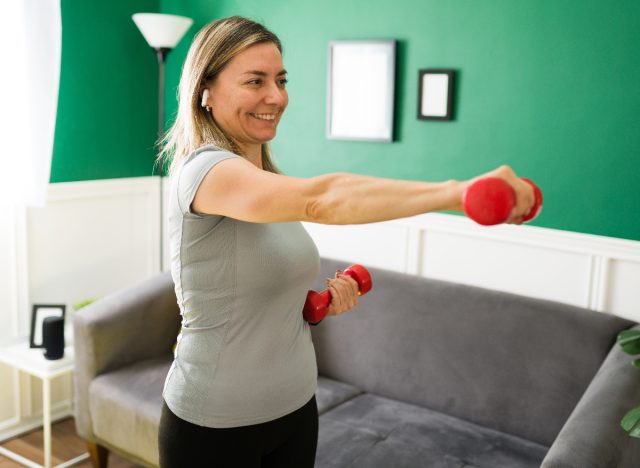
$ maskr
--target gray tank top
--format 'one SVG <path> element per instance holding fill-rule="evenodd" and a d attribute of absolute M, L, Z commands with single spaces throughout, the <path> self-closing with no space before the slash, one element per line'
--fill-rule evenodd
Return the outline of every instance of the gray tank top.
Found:
<path fill-rule="evenodd" d="M 182 419 L 205 427 L 226 428 L 263 423 L 280 417 L 299 409 L 313 397 L 317 384 L 317 366 L 309 326 L 303 319 L 302 311 L 306 296 L 320 269 L 319 255 L 315 244 L 300 222 L 262 224 L 246 222 L 218 215 L 199 215 L 191 211 L 191 204 L 199 185 L 209 170 L 225 159 L 242 157 L 212 146 L 204 146 L 188 156 L 172 175 L 168 208 L 171 267 L 182 323 L 173 362 L 165 381 L 163 396 L 169 408 Z"/>

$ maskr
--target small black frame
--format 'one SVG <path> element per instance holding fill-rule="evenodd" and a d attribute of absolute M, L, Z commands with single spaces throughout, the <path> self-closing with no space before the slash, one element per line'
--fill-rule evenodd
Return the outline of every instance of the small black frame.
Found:
<path fill-rule="evenodd" d="M 58 316 L 64 319 L 66 310 L 66 305 L 62 304 L 34 304 L 32 311 L 30 337 L 30 348 L 43 348 L 44 346 L 42 340 L 42 325 L 45 318 L 54 316 Z"/>
<path fill-rule="evenodd" d="M 423 120 L 433 120 L 448 121 L 453 120 L 453 99 L 455 70 L 451 69 L 419 69 L 419 90 L 417 106 L 418 107 L 417 118 Z M 431 111 L 424 105 L 423 100 L 425 89 L 425 82 L 430 76 L 447 75 L 446 91 L 435 98 L 441 100 L 446 98 L 445 109 L 444 113 L 441 108 L 436 112 Z"/>

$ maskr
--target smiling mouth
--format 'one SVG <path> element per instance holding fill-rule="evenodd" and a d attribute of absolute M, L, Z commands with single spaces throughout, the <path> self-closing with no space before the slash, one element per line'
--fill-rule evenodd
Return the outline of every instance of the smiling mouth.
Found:
<path fill-rule="evenodd" d="M 274 113 L 270 114 L 268 113 L 262 114 L 254 113 L 250 113 L 251 116 L 259 120 L 270 121 L 274 121 L 278 114 L 279 113 Z"/>

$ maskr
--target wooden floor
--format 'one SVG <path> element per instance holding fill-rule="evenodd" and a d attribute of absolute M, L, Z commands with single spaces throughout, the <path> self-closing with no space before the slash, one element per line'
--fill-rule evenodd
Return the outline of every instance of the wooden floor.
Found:
<path fill-rule="evenodd" d="M 55 423 L 52 427 L 52 462 L 54 466 L 87 452 L 85 442 L 77 435 L 73 418 L 68 418 Z M 44 463 L 43 446 L 43 432 L 41 428 L 4 442 L 0 445 L 40 464 Z M 108 468 L 139 468 L 140 466 L 122 458 L 113 453 L 109 454 Z M 17 468 L 23 466 L 16 462 L 0 455 L 0 468 Z M 91 461 L 87 460 L 74 466 L 85 468 L 91 468 Z"/>

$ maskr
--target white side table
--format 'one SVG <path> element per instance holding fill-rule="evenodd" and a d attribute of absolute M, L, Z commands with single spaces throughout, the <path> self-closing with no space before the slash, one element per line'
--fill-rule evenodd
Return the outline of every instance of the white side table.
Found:
<path fill-rule="evenodd" d="M 0 454 L 1 454 L 25 466 L 36 468 L 51 468 L 51 394 L 50 383 L 53 378 L 73 372 L 74 368 L 74 350 L 72 345 L 65 347 L 64 358 L 56 360 L 48 360 L 43 357 L 43 349 L 29 349 L 29 339 L 27 337 L 4 343 L 0 347 L 0 362 L 39 378 L 42 380 L 43 412 L 44 452 L 44 465 L 40 465 L 18 454 L 0 446 Z M 60 468 L 67 467 L 88 459 L 90 454 L 86 453 L 56 466 Z"/>

